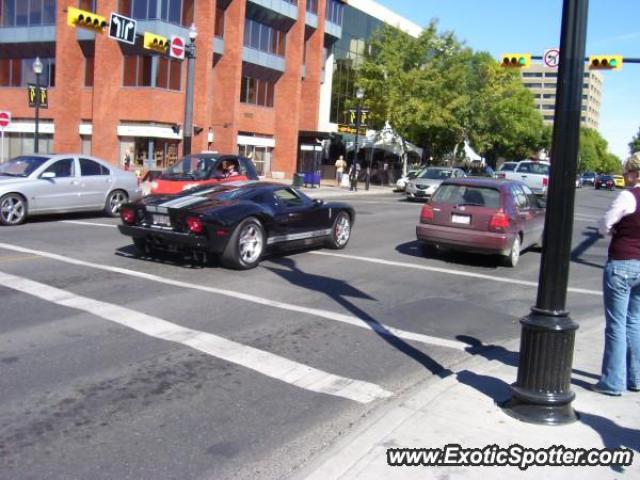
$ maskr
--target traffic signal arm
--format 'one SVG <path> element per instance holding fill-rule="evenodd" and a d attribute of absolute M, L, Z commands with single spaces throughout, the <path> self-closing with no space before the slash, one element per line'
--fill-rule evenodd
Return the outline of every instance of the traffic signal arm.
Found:
<path fill-rule="evenodd" d="M 68 26 L 85 28 L 102 34 L 104 28 L 109 24 L 104 17 L 91 12 L 72 7 L 67 7 L 67 22 Z"/>

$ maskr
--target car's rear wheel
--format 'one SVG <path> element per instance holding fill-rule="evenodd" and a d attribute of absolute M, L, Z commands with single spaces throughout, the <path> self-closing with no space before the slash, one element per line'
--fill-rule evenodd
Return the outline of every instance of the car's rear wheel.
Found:
<path fill-rule="evenodd" d="M 0 224 L 7 226 L 13 226 L 18 225 L 24 222 L 27 216 L 27 203 L 24 197 L 15 193 L 10 193 L 0 197 Z"/>
<path fill-rule="evenodd" d="M 264 229 L 259 220 L 255 218 L 251 217 L 241 222 L 234 231 L 222 255 L 222 261 L 225 266 L 236 269 L 251 269 L 258 265 L 264 251 L 266 243 L 266 237 Z"/>
<path fill-rule="evenodd" d="M 352 227 L 350 215 L 346 212 L 343 211 L 338 214 L 335 219 L 332 226 L 331 234 L 328 241 L 328 247 L 335 249 L 342 249 L 346 247 L 350 239 Z"/>
<path fill-rule="evenodd" d="M 117 217 L 119 214 L 121 206 L 128 201 L 128 195 L 125 191 L 121 190 L 114 190 L 108 195 L 104 210 L 106 215 L 112 217 Z"/>
<path fill-rule="evenodd" d="M 516 267 L 519 261 L 521 250 L 521 240 L 518 234 L 514 239 L 511 249 L 509 253 L 505 258 L 505 264 L 512 268 Z"/>

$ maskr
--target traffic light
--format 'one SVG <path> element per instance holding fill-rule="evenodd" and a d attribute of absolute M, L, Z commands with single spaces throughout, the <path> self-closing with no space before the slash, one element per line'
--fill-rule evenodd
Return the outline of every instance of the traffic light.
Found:
<path fill-rule="evenodd" d="M 501 66 L 505 67 L 514 68 L 528 68 L 531 64 L 531 54 L 511 53 L 502 55 L 502 59 Z"/>
<path fill-rule="evenodd" d="M 596 69 L 617 70 L 621 69 L 623 62 L 623 57 L 619 55 L 601 55 L 597 56 L 589 56 L 589 69 Z"/>
<path fill-rule="evenodd" d="M 101 33 L 108 24 L 104 17 L 91 12 L 72 7 L 67 7 L 67 25 L 74 27 L 82 27 L 96 32 Z"/>
<path fill-rule="evenodd" d="M 143 45 L 145 49 L 153 50 L 161 53 L 165 53 L 169 45 L 169 41 L 167 37 L 147 32 L 145 32 Z"/>

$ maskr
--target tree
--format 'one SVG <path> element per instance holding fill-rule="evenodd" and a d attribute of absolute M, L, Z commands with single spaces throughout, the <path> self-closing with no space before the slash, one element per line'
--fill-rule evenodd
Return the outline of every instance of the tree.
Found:
<path fill-rule="evenodd" d="M 619 158 L 607 151 L 608 147 L 607 141 L 596 130 L 584 127 L 582 127 L 580 131 L 579 162 L 578 169 L 581 171 L 592 171 L 604 173 L 620 173 L 622 166 Z"/>
<path fill-rule="evenodd" d="M 640 151 L 640 127 L 638 131 L 638 132 L 633 138 L 631 142 L 629 143 L 630 153 L 633 154 Z"/>

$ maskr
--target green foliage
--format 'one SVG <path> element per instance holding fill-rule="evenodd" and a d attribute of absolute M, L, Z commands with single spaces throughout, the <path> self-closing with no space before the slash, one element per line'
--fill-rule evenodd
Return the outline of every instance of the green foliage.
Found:
<path fill-rule="evenodd" d="M 584 127 L 582 127 L 580 131 L 579 163 L 578 168 L 579 171 L 592 171 L 602 173 L 613 173 L 611 174 L 621 173 L 622 169 L 622 165 L 620 159 L 607 151 L 608 147 L 608 143 L 596 130 Z"/>
<path fill-rule="evenodd" d="M 502 69 L 488 53 L 476 53 L 460 44 L 451 33 L 438 34 L 436 22 L 432 23 L 416 38 L 387 25 L 374 34 L 365 60 L 358 70 L 357 84 L 366 90 L 366 102 L 374 128 L 381 128 L 387 120 L 400 135 L 426 149 L 426 154 L 437 159 L 453 151 L 467 139 L 479 153 L 490 158 L 500 155 L 512 158 L 522 158 L 550 143 L 540 114 L 535 108 L 531 94 L 521 83 L 515 73 Z"/>
<path fill-rule="evenodd" d="M 630 152 L 632 154 L 638 152 L 640 152 L 640 129 L 639 127 L 638 133 L 634 136 L 632 140 L 629 144 Z"/>

